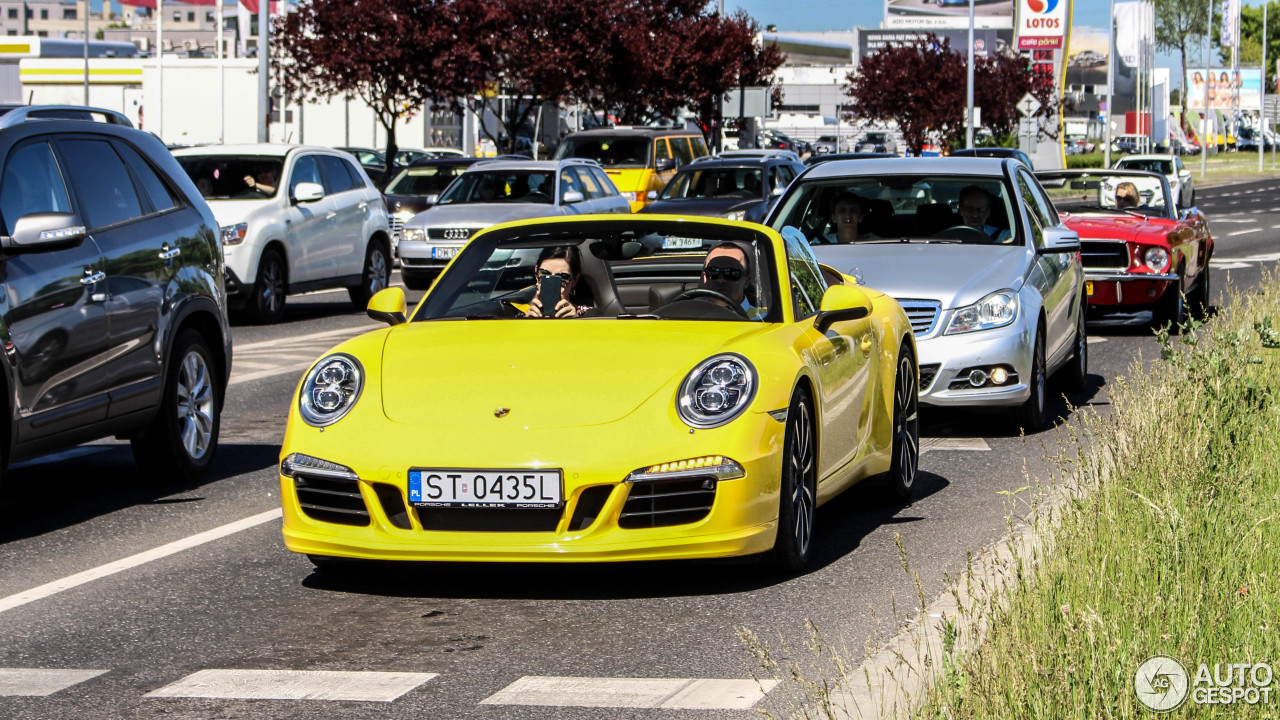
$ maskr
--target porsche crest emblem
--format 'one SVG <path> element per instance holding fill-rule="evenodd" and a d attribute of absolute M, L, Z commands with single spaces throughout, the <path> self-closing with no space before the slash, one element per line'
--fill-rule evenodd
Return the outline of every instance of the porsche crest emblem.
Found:
<path fill-rule="evenodd" d="M 502 407 L 498 407 L 494 412 L 495 418 L 503 418 L 507 416 L 510 412 L 509 408 Z"/>

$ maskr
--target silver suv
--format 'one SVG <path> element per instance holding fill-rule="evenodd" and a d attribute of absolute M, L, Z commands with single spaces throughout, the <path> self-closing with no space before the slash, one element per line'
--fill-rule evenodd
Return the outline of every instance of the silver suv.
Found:
<path fill-rule="evenodd" d="M 532 218 L 564 215 L 630 212 L 630 204 L 595 161 L 581 159 L 567 159 L 558 161 L 497 161 L 476 163 L 450 184 L 434 206 L 406 222 L 399 248 L 403 283 L 411 290 L 427 289 L 433 279 L 475 233 L 497 223 Z"/>

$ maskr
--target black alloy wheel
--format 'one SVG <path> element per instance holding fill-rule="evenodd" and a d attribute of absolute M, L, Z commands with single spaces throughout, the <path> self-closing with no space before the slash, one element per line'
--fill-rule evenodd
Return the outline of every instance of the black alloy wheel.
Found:
<path fill-rule="evenodd" d="M 1032 370 L 1029 378 L 1030 388 L 1030 396 L 1017 410 L 1017 422 L 1027 433 L 1039 432 L 1045 426 L 1047 411 L 1047 398 L 1044 338 L 1042 328 L 1038 327 L 1034 345 Z"/>
<path fill-rule="evenodd" d="M 360 286 L 348 288 L 350 300 L 357 311 L 364 311 L 367 307 L 370 299 L 378 292 L 389 286 L 391 264 L 389 260 L 387 250 L 382 242 L 375 240 L 369 243 L 363 266 Z"/>
<path fill-rule="evenodd" d="M 1082 392 L 1086 386 L 1088 370 L 1088 344 L 1086 314 L 1086 306 L 1081 306 L 1077 323 L 1074 353 L 1072 361 L 1065 368 L 1062 375 L 1064 387 L 1068 392 L 1075 393 Z"/>
<path fill-rule="evenodd" d="M 139 435 L 131 439 L 131 446 L 145 482 L 150 484 L 191 483 L 199 481 L 212 463 L 218 442 L 223 381 L 203 336 L 190 328 L 181 332 L 170 353 L 160 408 L 149 426 Z"/>
<path fill-rule="evenodd" d="M 246 307 L 247 313 L 254 322 L 265 324 L 273 324 L 279 322 L 283 317 L 286 300 L 286 292 L 285 288 L 286 272 L 284 260 L 277 250 L 268 247 L 260 258 L 256 280 L 253 286 L 252 295 Z"/>
<path fill-rule="evenodd" d="M 803 569 L 811 557 L 816 509 L 816 480 L 817 476 L 816 441 L 812 405 L 807 393 L 802 389 L 796 391 L 789 406 L 784 439 L 777 533 L 774 546 L 766 556 L 767 563 L 775 570 L 786 573 L 796 573 Z"/>
<path fill-rule="evenodd" d="M 888 483 L 894 497 L 904 503 L 912 498 L 915 487 L 914 483 L 918 469 L 920 452 L 918 422 L 918 388 L 917 369 L 914 357 L 905 343 L 900 352 L 897 375 L 895 379 L 893 417 L 893 446 L 891 466 L 888 475 Z"/>

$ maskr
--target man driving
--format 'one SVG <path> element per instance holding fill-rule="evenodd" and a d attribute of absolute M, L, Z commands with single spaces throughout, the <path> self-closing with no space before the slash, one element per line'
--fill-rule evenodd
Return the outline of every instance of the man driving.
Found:
<path fill-rule="evenodd" d="M 978 230 L 998 243 L 1007 241 L 1011 236 L 1010 230 L 986 224 L 991 212 L 993 197 L 990 192 L 981 187 L 974 185 L 970 185 L 962 189 L 959 195 L 959 213 L 965 225 Z"/>
<path fill-rule="evenodd" d="M 748 317 L 755 319 L 759 314 L 759 310 L 751 305 L 750 301 L 746 298 L 746 290 L 749 280 L 749 263 L 746 253 L 742 247 L 730 241 L 723 241 L 713 246 L 705 257 L 700 288 L 716 292 L 737 304 Z M 723 307 L 729 307 L 721 298 L 705 298 Z"/>

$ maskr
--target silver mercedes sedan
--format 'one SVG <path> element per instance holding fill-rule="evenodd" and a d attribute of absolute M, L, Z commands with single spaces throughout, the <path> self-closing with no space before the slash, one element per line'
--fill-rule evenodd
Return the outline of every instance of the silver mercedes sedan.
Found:
<path fill-rule="evenodd" d="M 819 261 L 899 300 L 912 320 L 918 345 L 920 372 L 920 402 L 925 405 L 1008 408 L 1025 429 L 1035 431 L 1045 426 L 1049 376 L 1059 372 L 1067 391 L 1082 390 L 1087 373 L 1086 299 L 1078 234 L 1064 226 L 1041 185 L 1023 164 L 1011 159 L 965 158 L 909 158 L 886 160 L 839 161 L 815 165 L 795 180 L 764 222 L 778 232 L 791 227 L 806 237 Z"/>

